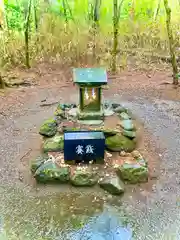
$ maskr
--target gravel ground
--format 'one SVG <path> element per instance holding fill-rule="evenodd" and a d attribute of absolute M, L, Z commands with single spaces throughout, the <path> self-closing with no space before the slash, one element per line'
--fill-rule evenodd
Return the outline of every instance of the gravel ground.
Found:
<path fill-rule="evenodd" d="M 160 165 L 161 173 L 159 178 L 153 186 L 151 192 L 143 192 L 145 199 L 144 208 L 141 201 L 132 199 L 131 211 L 135 211 L 137 214 L 137 221 L 141 227 L 139 231 L 139 235 L 138 239 L 180 239 L 180 203 L 179 205 L 180 197 L 180 176 L 179 172 L 180 164 L 179 158 L 180 154 L 179 146 L 180 140 L 180 119 L 176 114 L 180 106 L 180 102 L 164 101 L 153 99 L 150 101 L 142 98 L 135 98 L 133 102 L 126 102 L 125 105 L 129 107 L 137 116 L 143 120 L 146 128 L 152 135 L 151 142 L 151 146 L 159 149 L 158 151 L 161 158 L 161 167 Z"/>
<path fill-rule="evenodd" d="M 37 133 L 41 122 L 53 113 L 55 106 L 47 107 L 40 107 L 41 101 L 48 95 L 49 99 L 53 97 L 53 101 L 58 101 L 60 91 L 62 92 L 61 96 L 64 101 L 77 101 L 77 95 L 71 93 L 71 97 L 62 89 L 42 89 L 35 94 L 31 93 L 29 99 L 16 109 L 14 105 L 12 115 L 2 116 L 0 123 L 1 134 L 0 135 L 0 189 L 1 193 L 0 212 L 11 235 L 13 231 L 17 234 L 14 239 L 24 239 L 22 240 L 36 239 L 33 234 L 38 236 L 37 231 L 40 235 L 42 229 L 49 228 L 49 222 L 54 218 L 59 217 L 56 210 L 50 206 L 61 207 L 61 211 L 68 211 L 71 216 L 70 205 L 80 210 L 72 214 L 79 215 L 92 215 L 96 210 L 103 211 L 104 199 L 100 193 L 95 193 L 97 202 L 96 200 L 92 206 L 86 208 L 81 206 L 87 201 L 87 194 L 80 193 L 79 197 L 74 193 L 62 194 L 55 197 L 44 194 L 43 200 L 38 195 L 38 189 L 33 187 L 22 173 L 28 169 L 28 159 L 38 152 L 40 144 L 39 138 Z M 121 200 L 113 198 L 109 202 L 109 207 L 118 209 L 122 208 L 126 209 L 127 214 L 136 219 L 135 223 L 136 227 L 136 239 L 146 240 L 151 239 L 177 240 L 180 239 L 180 175 L 179 171 L 180 167 L 180 150 L 179 146 L 180 140 L 180 120 L 178 113 L 180 106 L 180 102 L 155 99 L 144 97 L 129 97 L 124 94 L 122 98 L 116 94 L 111 100 L 121 101 L 125 106 L 129 107 L 136 116 L 144 122 L 145 128 L 151 135 L 151 146 L 161 158 L 160 165 L 160 176 L 153 182 L 151 190 L 139 187 L 133 188 L 132 192 L 127 192 Z M 19 227 L 12 227 L 14 221 L 19 221 Z M 72 200 L 81 199 L 74 204 L 72 204 Z M 24 231 L 28 231 L 26 235 L 19 235 Z M 27 225 L 27 222 L 31 222 L 33 226 Z M 89 208 L 90 213 L 85 212 Z M 66 219 L 64 212 L 62 217 Z M 41 217 L 37 218 L 36 214 Z"/>

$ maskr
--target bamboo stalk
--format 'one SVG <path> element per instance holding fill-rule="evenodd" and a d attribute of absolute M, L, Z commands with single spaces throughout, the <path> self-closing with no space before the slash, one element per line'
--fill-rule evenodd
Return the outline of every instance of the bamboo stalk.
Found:
<path fill-rule="evenodd" d="M 166 12 L 166 23 L 167 31 L 169 42 L 169 47 L 170 51 L 171 61 L 173 72 L 173 83 L 174 85 L 178 85 L 178 70 L 176 58 L 175 53 L 174 43 L 173 34 L 171 26 L 171 10 L 168 3 L 168 0 L 164 0 L 164 5 Z"/>
<path fill-rule="evenodd" d="M 29 2 L 27 12 L 25 9 L 25 28 L 24 32 L 25 42 L 25 59 L 26 67 L 29 68 L 30 68 L 30 58 L 29 54 L 30 56 L 29 51 L 29 34 L 30 20 L 30 16 L 31 10 L 32 0 L 29 0 Z"/>
<path fill-rule="evenodd" d="M 92 26 L 93 32 L 93 61 L 95 61 L 96 55 L 96 37 L 98 32 L 99 24 L 99 15 L 101 4 L 101 0 L 95 0 L 93 14 L 93 28 Z"/>
<path fill-rule="evenodd" d="M 155 9 L 154 20 L 156 21 L 159 13 L 161 4 L 161 0 L 159 0 L 158 3 L 156 10 Z"/>
<path fill-rule="evenodd" d="M 36 34 L 38 31 L 38 22 L 37 9 L 37 1 L 35 0 L 33 1 L 33 5 L 34 9 L 33 7 L 34 13 L 34 19 Z"/>
<path fill-rule="evenodd" d="M 118 40 L 119 28 L 118 30 L 119 24 L 120 16 L 122 5 L 124 1 L 125 0 L 121 0 L 120 4 L 119 5 L 118 7 L 118 0 L 114 0 L 113 3 L 113 41 L 112 58 L 112 72 L 116 74 L 117 68 L 116 64 L 117 66 L 116 60 L 117 56 L 118 44 Z"/>
<path fill-rule="evenodd" d="M 114 0 L 113 3 L 113 43 L 112 58 L 112 72 L 115 73 L 117 68 L 116 67 L 116 58 L 117 54 L 118 40 L 118 25 L 117 18 L 118 4 L 118 0 Z"/>
<path fill-rule="evenodd" d="M 5 89 L 5 83 L 0 73 L 0 87 L 1 89 Z"/>
<path fill-rule="evenodd" d="M 62 2 L 64 14 L 66 25 L 68 22 L 67 12 L 65 0 L 62 1 Z"/>

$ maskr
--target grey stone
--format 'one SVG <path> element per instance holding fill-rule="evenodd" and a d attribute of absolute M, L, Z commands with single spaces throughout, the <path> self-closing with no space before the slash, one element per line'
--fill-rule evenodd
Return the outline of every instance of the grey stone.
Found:
<path fill-rule="evenodd" d="M 103 105 L 104 109 L 111 109 L 112 105 L 111 105 L 110 101 L 106 101 L 108 100 L 104 101 Z"/>
<path fill-rule="evenodd" d="M 120 105 L 122 104 L 117 103 L 112 103 L 112 108 L 115 109 L 122 106 Z"/>
<path fill-rule="evenodd" d="M 79 111 L 78 114 L 78 119 L 81 120 L 103 120 L 104 116 L 104 111 L 103 113 L 102 108 L 100 111 L 96 111 L 90 112 L 91 111 L 85 112 Z"/>
<path fill-rule="evenodd" d="M 115 112 L 111 109 L 104 109 L 104 116 L 112 116 L 114 113 Z"/>
<path fill-rule="evenodd" d="M 101 120 L 80 120 L 77 122 L 83 125 L 98 125 L 96 126 L 103 124 L 103 121 Z"/>
<path fill-rule="evenodd" d="M 137 159 L 142 158 L 142 157 L 141 153 L 137 150 L 135 150 L 130 154 L 134 157 L 133 158 Z"/>
<path fill-rule="evenodd" d="M 69 116 L 76 117 L 78 116 L 78 108 L 73 108 L 69 110 L 68 113 Z"/>
<path fill-rule="evenodd" d="M 120 113 L 124 112 L 128 113 L 128 109 L 122 106 L 120 106 L 114 109 L 115 114 L 116 113 Z"/>
<path fill-rule="evenodd" d="M 70 108 L 74 108 L 78 105 L 72 103 L 68 103 L 60 104 L 59 102 L 57 109 L 60 109 L 64 111 L 65 110 L 69 108 L 70 110 Z"/>
<path fill-rule="evenodd" d="M 106 138 L 107 137 L 113 136 L 119 133 L 118 130 L 114 129 L 106 128 L 102 127 L 104 128 L 101 128 L 101 131 L 103 131 Z"/>
<path fill-rule="evenodd" d="M 132 118 L 125 112 L 121 112 L 119 115 L 120 119 L 123 120 L 127 120 Z"/>
<path fill-rule="evenodd" d="M 125 190 L 124 184 L 118 177 L 118 176 L 114 175 L 116 176 L 111 176 L 105 177 L 98 182 L 101 188 L 102 188 L 113 195 L 118 195 L 122 194 Z"/>
<path fill-rule="evenodd" d="M 121 127 L 126 130 L 129 131 L 135 130 L 134 124 L 133 124 L 132 120 L 128 119 L 130 120 L 122 120 L 120 123 Z"/>
<path fill-rule="evenodd" d="M 59 104 L 56 109 L 54 114 L 55 116 L 59 116 L 64 119 L 65 119 L 65 106 L 61 104 Z"/>
<path fill-rule="evenodd" d="M 123 135 L 131 139 L 135 138 L 136 136 L 136 132 L 135 131 L 131 131 L 123 130 L 122 133 Z"/>
<path fill-rule="evenodd" d="M 65 103 L 64 105 L 66 110 L 68 107 L 69 109 L 72 108 L 76 108 L 78 106 L 76 104 L 72 103 Z"/>

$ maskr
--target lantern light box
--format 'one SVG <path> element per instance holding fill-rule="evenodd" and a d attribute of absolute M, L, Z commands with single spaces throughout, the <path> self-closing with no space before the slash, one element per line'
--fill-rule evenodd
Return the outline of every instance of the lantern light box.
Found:
<path fill-rule="evenodd" d="M 77 68 L 73 70 L 73 75 L 74 83 L 78 85 L 79 87 L 79 106 L 80 116 L 88 116 L 88 112 L 91 116 L 95 115 L 96 120 L 98 115 L 100 116 L 102 115 L 101 110 L 101 89 L 102 85 L 106 85 L 107 83 L 107 74 L 105 69 L 103 68 Z"/>

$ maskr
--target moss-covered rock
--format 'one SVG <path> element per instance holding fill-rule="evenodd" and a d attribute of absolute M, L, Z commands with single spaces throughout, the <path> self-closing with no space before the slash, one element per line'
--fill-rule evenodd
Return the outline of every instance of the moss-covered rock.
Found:
<path fill-rule="evenodd" d="M 127 120 L 132 118 L 129 116 L 130 115 L 125 112 L 121 112 L 119 115 L 120 119 L 123 120 Z"/>
<path fill-rule="evenodd" d="M 121 106 L 119 106 L 116 108 L 114 110 L 115 113 L 122 113 L 123 112 L 128 113 L 128 109 L 120 105 Z"/>
<path fill-rule="evenodd" d="M 44 183 L 52 182 L 65 183 L 69 181 L 70 177 L 70 171 L 69 167 L 59 167 L 57 164 L 50 160 L 44 162 L 36 171 L 34 175 L 34 176 L 37 181 L 37 182 Z"/>
<path fill-rule="evenodd" d="M 61 116 L 55 116 L 55 118 L 58 126 L 59 125 L 61 124 L 63 120 Z"/>
<path fill-rule="evenodd" d="M 135 150 L 131 153 L 132 156 L 139 164 L 144 165 L 147 167 L 148 167 L 148 161 L 143 157 L 139 151 Z"/>
<path fill-rule="evenodd" d="M 43 154 L 39 156 L 35 159 L 31 161 L 30 166 L 31 172 L 34 174 L 39 167 L 46 161 L 47 161 L 49 157 L 48 154 L 44 153 L 46 154 Z"/>
<path fill-rule="evenodd" d="M 56 135 L 53 137 L 48 139 L 47 138 L 43 144 L 43 151 L 46 152 L 51 152 L 62 151 L 64 148 L 64 139 L 63 135 Z"/>
<path fill-rule="evenodd" d="M 123 179 L 123 180 L 133 184 L 139 183 L 143 183 L 148 181 L 148 170 L 147 163 L 141 159 L 140 161 L 138 160 L 133 163 L 126 163 L 126 162 L 117 168 L 117 174 L 121 177 L 119 178 Z"/>
<path fill-rule="evenodd" d="M 118 177 L 118 176 L 114 175 L 116 176 L 112 176 L 104 177 L 104 178 L 99 180 L 99 182 L 98 182 L 101 188 L 102 188 L 113 195 L 119 195 L 123 193 L 125 191 L 124 184 Z"/>
<path fill-rule="evenodd" d="M 117 103 L 112 103 L 112 108 L 115 109 L 119 107 L 122 107 L 121 104 Z"/>
<path fill-rule="evenodd" d="M 68 109 L 75 108 L 76 106 L 76 104 L 70 104 L 72 103 L 68 104 L 69 103 L 65 104 L 58 104 L 58 105 L 56 109 L 54 114 L 56 115 L 54 116 L 59 116 L 64 119 L 66 118 L 65 114 L 65 110 Z"/>
<path fill-rule="evenodd" d="M 106 138 L 112 136 L 113 136 L 119 133 L 120 132 L 116 129 L 105 128 L 101 130 L 103 131 Z"/>
<path fill-rule="evenodd" d="M 106 148 L 109 150 L 115 152 L 113 151 L 121 152 L 119 151 L 131 152 L 135 149 L 136 145 L 135 142 L 124 136 L 120 134 L 115 134 L 117 135 L 106 138 Z"/>
<path fill-rule="evenodd" d="M 130 131 L 135 130 L 135 127 L 132 120 L 128 119 L 126 120 L 122 120 L 120 123 L 121 127 L 125 130 Z"/>
<path fill-rule="evenodd" d="M 122 136 L 123 135 L 131 139 L 134 139 L 136 136 L 136 132 L 135 131 L 131 131 L 123 130 L 122 132 Z"/>
<path fill-rule="evenodd" d="M 47 120 L 41 125 L 39 133 L 44 136 L 49 137 L 51 137 L 55 135 L 57 131 L 57 123 L 56 119 L 52 118 L 51 118 Z"/>
<path fill-rule="evenodd" d="M 61 105 L 60 103 L 54 113 L 54 115 L 62 118 L 63 119 L 65 119 L 65 109 L 62 109 Z"/>
<path fill-rule="evenodd" d="M 63 104 L 58 104 L 58 108 L 63 110 L 64 112 L 64 110 L 77 107 L 77 105 L 72 103 L 65 103 Z"/>
<path fill-rule="evenodd" d="M 72 127 L 63 126 L 62 129 L 63 132 L 72 131 L 73 132 L 73 131 L 83 131 L 83 129 L 82 129 L 79 127 L 79 128 L 78 127 L 76 128 L 75 126 L 73 129 Z M 86 130 L 84 129 L 84 130 Z"/>
<path fill-rule="evenodd" d="M 77 186 L 92 186 L 96 184 L 98 180 L 97 174 L 98 173 L 89 167 L 85 168 L 81 167 L 77 167 L 71 174 L 70 181 L 72 185 Z"/>
<path fill-rule="evenodd" d="M 115 112 L 111 109 L 104 109 L 104 115 L 105 117 L 112 116 L 114 113 Z"/>
<path fill-rule="evenodd" d="M 102 131 L 104 133 L 105 137 L 113 136 L 117 134 L 118 133 L 120 132 L 116 129 L 107 128 L 103 127 L 99 127 L 97 128 L 91 128 L 90 130 Z"/>
<path fill-rule="evenodd" d="M 131 154 L 133 158 L 137 159 L 142 158 L 142 157 L 141 153 L 137 150 L 134 150 Z"/>
<path fill-rule="evenodd" d="M 99 111 L 100 112 L 79 112 L 77 115 L 78 119 L 81 120 L 90 120 L 88 121 L 95 120 L 103 120 L 104 117 L 103 112 Z M 89 125 L 91 125 L 90 123 Z"/>

